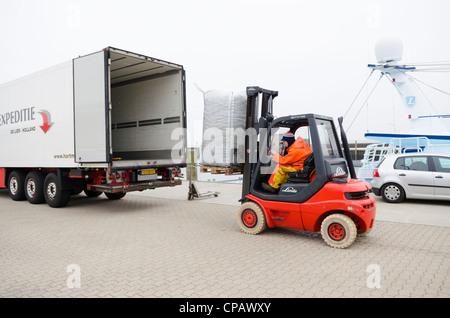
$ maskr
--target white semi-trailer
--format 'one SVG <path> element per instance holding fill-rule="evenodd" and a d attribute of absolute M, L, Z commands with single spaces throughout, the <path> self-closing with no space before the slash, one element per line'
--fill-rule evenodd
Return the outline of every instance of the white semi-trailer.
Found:
<path fill-rule="evenodd" d="M 80 57 L 11 82 L 0 85 L 0 188 L 7 188 L 13 200 L 27 200 L 32 203 L 47 202 L 52 208 L 67 205 L 71 194 L 83 191 L 89 196 L 97 196 L 104 192 L 109 199 L 121 199 L 127 192 L 179 185 L 180 168 L 185 166 L 186 150 L 186 114 L 185 71 L 181 65 L 109 47 L 98 52 Z"/>

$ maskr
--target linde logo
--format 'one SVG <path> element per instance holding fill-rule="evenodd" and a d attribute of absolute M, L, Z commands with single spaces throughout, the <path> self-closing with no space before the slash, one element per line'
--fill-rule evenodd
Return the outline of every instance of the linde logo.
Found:
<path fill-rule="evenodd" d="M 291 187 L 288 187 L 284 189 L 283 188 L 282 192 L 287 193 L 297 193 L 297 190 L 295 188 Z"/>
<path fill-rule="evenodd" d="M 338 177 L 347 175 L 347 174 L 341 167 L 337 167 L 335 174 L 334 173 L 333 177 Z"/>
<path fill-rule="evenodd" d="M 3 126 L 18 124 L 27 122 L 36 121 L 36 114 L 35 107 L 29 107 L 22 109 L 4 113 L 0 115 L 0 127 Z M 45 110 L 37 111 L 42 117 L 43 123 L 40 127 L 44 133 L 47 133 L 52 126 L 53 126 L 53 122 L 51 122 L 51 116 L 49 111 Z M 16 134 L 22 132 L 28 132 L 35 131 L 37 127 L 26 127 L 24 128 L 17 128 L 10 131 L 11 134 Z"/>

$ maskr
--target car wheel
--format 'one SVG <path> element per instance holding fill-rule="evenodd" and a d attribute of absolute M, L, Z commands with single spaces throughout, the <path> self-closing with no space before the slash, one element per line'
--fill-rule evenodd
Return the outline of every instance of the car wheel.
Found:
<path fill-rule="evenodd" d="M 389 203 L 397 203 L 402 202 L 405 198 L 405 193 L 402 187 L 397 184 L 393 183 L 389 183 L 382 186 L 381 191 L 381 195 L 384 200 Z"/>

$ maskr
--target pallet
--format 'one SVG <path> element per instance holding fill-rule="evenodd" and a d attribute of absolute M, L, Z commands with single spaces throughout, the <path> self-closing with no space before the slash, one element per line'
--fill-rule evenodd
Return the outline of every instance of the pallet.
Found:
<path fill-rule="evenodd" d="M 204 166 L 200 166 L 200 173 L 222 174 L 227 175 L 242 174 L 242 167 L 222 167 Z"/>

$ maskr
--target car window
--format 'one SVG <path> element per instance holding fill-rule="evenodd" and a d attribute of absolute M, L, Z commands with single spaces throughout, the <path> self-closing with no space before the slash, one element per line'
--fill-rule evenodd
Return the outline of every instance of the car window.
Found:
<path fill-rule="evenodd" d="M 438 172 L 450 173 L 450 158 L 446 157 L 433 157 L 433 158 L 435 169 Z"/>
<path fill-rule="evenodd" d="M 385 159 L 385 157 L 384 157 L 376 164 L 375 168 L 379 168 L 384 161 Z"/>
<path fill-rule="evenodd" d="M 394 169 L 404 170 L 423 171 L 429 171 L 427 162 L 427 158 L 425 155 L 424 157 L 418 156 L 413 156 L 411 157 L 402 157 L 397 159 L 394 165 Z"/>

